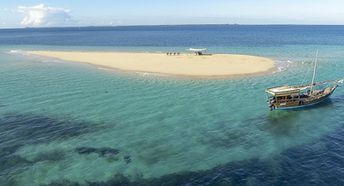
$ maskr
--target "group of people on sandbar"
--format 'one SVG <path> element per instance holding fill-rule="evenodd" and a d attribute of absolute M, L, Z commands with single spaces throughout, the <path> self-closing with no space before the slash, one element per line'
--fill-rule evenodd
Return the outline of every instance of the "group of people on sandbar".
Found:
<path fill-rule="evenodd" d="M 167 52 L 166 55 L 180 55 L 180 53 L 178 52 Z"/>

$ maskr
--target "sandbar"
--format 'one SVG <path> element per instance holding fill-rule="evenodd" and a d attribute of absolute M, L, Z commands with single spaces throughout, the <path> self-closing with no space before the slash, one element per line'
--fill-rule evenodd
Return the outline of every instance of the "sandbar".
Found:
<path fill-rule="evenodd" d="M 222 54 L 204 55 L 200 56 L 193 54 L 167 55 L 163 53 L 113 52 L 91 52 L 69 51 L 28 51 L 29 54 L 52 58 L 70 62 L 86 63 L 103 67 L 135 72 L 143 72 L 177 76 L 204 77 L 218 77 L 244 75 L 263 73 L 271 71 L 274 67 L 274 61 L 268 58 L 248 55 L 228 54 Z"/>

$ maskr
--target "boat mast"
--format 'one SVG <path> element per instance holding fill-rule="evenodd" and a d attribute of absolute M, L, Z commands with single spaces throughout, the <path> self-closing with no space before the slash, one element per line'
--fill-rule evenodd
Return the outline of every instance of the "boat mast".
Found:
<path fill-rule="evenodd" d="M 316 57 L 314 63 L 313 75 L 311 85 L 311 92 L 313 90 L 315 77 L 316 73 L 317 66 L 318 56 L 318 52 L 319 52 L 317 49 L 316 53 Z"/>

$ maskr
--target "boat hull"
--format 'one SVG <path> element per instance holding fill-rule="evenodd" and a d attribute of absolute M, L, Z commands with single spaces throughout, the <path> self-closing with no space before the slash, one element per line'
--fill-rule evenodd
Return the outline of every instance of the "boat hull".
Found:
<path fill-rule="evenodd" d="M 290 110 L 303 108 L 310 107 L 314 106 L 323 102 L 328 99 L 329 99 L 329 98 L 333 93 L 336 90 L 337 86 L 335 86 L 331 92 L 316 100 L 312 101 L 308 103 L 306 103 L 303 105 L 293 106 L 279 107 L 275 107 L 274 110 Z"/>

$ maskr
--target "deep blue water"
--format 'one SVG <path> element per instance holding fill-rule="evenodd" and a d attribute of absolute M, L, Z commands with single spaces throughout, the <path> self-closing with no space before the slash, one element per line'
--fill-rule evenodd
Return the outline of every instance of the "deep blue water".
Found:
<path fill-rule="evenodd" d="M 264 88 L 287 83 L 298 84 L 310 78 L 309 68 L 316 49 L 320 50 L 317 81 L 344 78 L 344 26 L 293 26 L 289 25 L 261 26 L 229 25 L 195 25 L 191 26 L 144 26 L 122 27 L 54 28 L 0 29 L 0 185 L 193 185 L 344 185 L 344 90 L 341 86 L 327 102 L 312 108 L 295 111 L 281 111 L 271 112 L 266 108 Z M 60 61 L 27 56 L 21 51 L 38 50 L 155 51 L 184 50 L 190 47 L 206 47 L 215 53 L 238 53 L 264 56 L 274 59 L 282 70 L 272 74 L 231 79 L 204 80 L 182 79 L 121 73 L 99 69 L 86 65 L 65 63 Z"/>
<path fill-rule="evenodd" d="M 10 29 L 0 30 L 0 43 L 3 45 L 39 45 L 84 46 L 94 46 L 139 47 L 146 46 L 153 47 L 178 47 L 203 46 L 210 47 L 241 46 L 245 47 L 266 46 L 297 45 L 344 45 L 344 26 L 267 26 L 250 26 L 228 25 L 204 25 L 202 26 L 141 26 L 119 27 L 54 28 L 38 28 L 16 29 Z"/>

